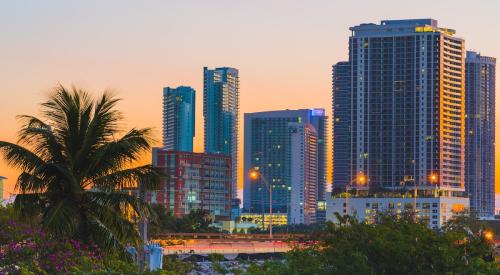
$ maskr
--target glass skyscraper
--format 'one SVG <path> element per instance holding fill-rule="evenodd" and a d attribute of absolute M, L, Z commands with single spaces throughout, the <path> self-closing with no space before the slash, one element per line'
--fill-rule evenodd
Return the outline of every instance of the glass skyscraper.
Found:
<path fill-rule="evenodd" d="M 233 198 L 237 198 L 238 160 L 238 127 L 239 105 L 239 78 L 237 69 L 227 67 L 217 68 L 212 70 L 204 67 L 204 96 L 203 100 L 204 130 L 204 144 L 205 152 L 211 154 L 223 154 L 231 157 L 232 165 L 233 189 Z"/>
<path fill-rule="evenodd" d="M 195 91 L 192 87 L 181 86 L 176 88 L 165 87 L 163 90 L 163 145 L 166 150 L 193 152 L 193 139 L 195 135 Z"/>
<path fill-rule="evenodd" d="M 326 169 L 326 119 L 324 109 L 302 109 L 300 110 L 288 110 L 252 113 L 245 114 L 244 133 L 245 137 L 244 152 L 244 173 L 248 174 L 251 169 L 258 169 L 270 184 L 274 185 L 273 198 L 273 212 L 280 213 L 289 213 L 289 220 L 292 216 L 291 208 L 305 212 L 304 204 L 299 207 L 300 203 L 315 196 L 314 201 L 319 206 L 325 199 Z M 245 176 L 244 185 L 244 208 L 246 212 L 258 213 L 269 212 L 269 195 L 265 184 L 260 181 L 253 181 Z M 324 220 L 324 210 L 318 207 L 315 212 L 316 217 L 311 217 L 312 213 L 309 209 L 308 216 L 304 222 L 310 222 Z M 291 205 L 293 198 L 303 198 L 293 200 L 299 205 Z M 314 196 L 312 192 L 311 185 L 314 185 Z M 311 146 L 311 140 L 314 140 L 315 146 Z M 311 205 L 310 199 L 307 206 Z M 298 218 L 296 222 L 301 222 Z"/>
<path fill-rule="evenodd" d="M 339 62 L 333 66 L 332 73 L 333 84 L 332 87 L 332 111 L 333 117 L 332 121 L 333 151 L 333 160 L 334 164 L 333 171 L 333 179 L 334 187 L 344 185 L 350 181 L 350 141 L 350 134 L 353 129 L 351 127 L 351 112 L 350 73 L 350 67 L 349 62 Z"/>
<path fill-rule="evenodd" d="M 437 188 L 442 196 L 461 195 L 464 190 L 465 136 L 465 102 L 465 59 L 464 40 L 454 36 L 455 30 L 438 27 L 437 21 L 432 19 L 416 19 L 412 20 L 385 20 L 378 24 L 363 24 L 350 28 L 352 33 L 349 42 L 349 63 L 338 63 L 334 68 L 333 98 L 334 152 L 334 187 L 341 188 L 347 184 L 372 190 L 383 189 L 395 189 L 417 185 L 420 194 L 433 194 Z M 357 182 L 360 175 L 364 176 L 366 182 Z"/>
<path fill-rule="evenodd" d="M 495 182 L 494 178 L 495 160 L 494 146 L 495 136 L 495 79 L 496 59 L 491 57 L 482 56 L 475 52 L 468 51 L 466 58 L 466 105 L 465 109 L 466 115 L 466 149 L 465 182 L 466 190 L 470 197 L 470 202 L 471 212 L 473 212 L 481 217 L 493 217 L 495 206 Z"/>

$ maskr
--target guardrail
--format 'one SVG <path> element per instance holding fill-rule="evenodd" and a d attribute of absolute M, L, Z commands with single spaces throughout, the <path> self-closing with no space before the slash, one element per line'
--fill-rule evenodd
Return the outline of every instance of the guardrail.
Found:
<path fill-rule="evenodd" d="M 236 234 L 214 233 L 160 233 L 155 236 L 155 239 L 217 239 L 230 239 L 257 240 L 270 241 L 268 234 Z M 273 234 L 273 240 L 291 240 L 300 239 L 306 236 L 303 234 Z"/>

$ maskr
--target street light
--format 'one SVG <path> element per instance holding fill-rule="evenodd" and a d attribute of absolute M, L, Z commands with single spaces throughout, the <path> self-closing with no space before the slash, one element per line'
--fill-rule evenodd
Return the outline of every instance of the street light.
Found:
<path fill-rule="evenodd" d="M 359 175 L 348 184 L 347 183 L 345 187 L 346 189 L 346 198 L 345 202 L 346 210 L 346 215 L 350 214 L 348 213 L 349 209 L 348 205 L 349 195 L 348 191 L 351 186 L 351 184 L 355 181 L 357 181 L 358 184 L 363 185 L 365 184 L 366 180 L 366 178 L 364 174 L 360 173 Z"/>
<path fill-rule="evenodd" d="M 436 173 L 431 173 L 431 175 L 429 177 L 430 181 L 434 186 L 434 197 L 437 197 L 437 187 L 438 177 Z"/>
<path fill-rule="evenodd" d="M 430 182 L 434 185 L 434 196 L 435 198 L 437 194 L 437 190 L 438 176 L 436 173 L 432 172 L 431 172 L 428 177 Z M 418 193 L 417 190 L 417 185 L 415 181 L 414 184 L 414 203 L 413 207 L 414 211 L 414 219 L 415 223 L 417 219 L 417 208 L 416 206 Z"/>
<path fill-rule="evenodd" d="M 269 207 L 270 211 L 269 222 L 269 230 L 270 228 L 269 235 L 270 239 L 272 239 L 273 230 L 272 229 L 273 218 L 272 207 L 272 196 L 273 186 L 268 183 L 268 182 L 262 174 L 261 172 L 255 169 L 252 169 L 249 174 L 250 179 L 254 181 L 258 180 L 258 179 L 262 180 L 267 187 L 269 191 Z M 264 225 L 265 219 L 263 218 L 262 222 L 264 228 Z"/>
<path fill-rule="evenodd" d="M 485 231 L 484 231 L 483 235 L 485 239 L 489 242 L 493 241 L 494 239 L 494 235 L 492 231 L 487 230 Z"/>

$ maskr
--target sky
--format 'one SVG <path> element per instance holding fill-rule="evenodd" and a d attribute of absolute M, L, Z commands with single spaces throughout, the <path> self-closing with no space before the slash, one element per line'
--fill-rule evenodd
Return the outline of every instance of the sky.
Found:
<path fill-rule="evenodd" d="M 457 36 L 465 38 L 467 49 L 479 50 L 483 55 L 500 57 L 499 15 L 500 1 L 490 0 L 476 1 L 446 0 L 394 1 L 390 0 L 364 1 L 281 1 L 277 0 L 227 1 L 129 1 L 125 0 L 53 1 L 0 1 L 0 140 L 15 142 L 18 129 L 16 114 L 36 114 L 52 88 L 59 83 L 66 86 L 75 85 L 97 96 L 106 90 L 113 90 L 122 100 L 118 106 L 126 118 L 126 127 L 153 127 L 156 139 L 160 141 L 163 86 L 191 85 L 197 92 L 197 102 L 195 151 L 203 151 L 203 128 L 202 105 L 203 67 L 231 66 L 240 70 L 240 113 L 270 110 L 306 108 L 325 108 L 331 117 L 331 65 L 347 59 L 349 27 L 363 23 L 377 23 L 385 19 L 435 18 L 441 27 L 457 29 Z M 12 170 L 0 159 L 0 175 L 7 177 L 4 198 L 13 193 L 18 171 Z M 240 164 L 243 156 L 242 123 L 241 125 Z M 500 170 L 500 162 L 497 153 L 496 172 Z M 500 181 L 496 178 L 497 192 L 500 192 Z M 500 127 L 496 128 L 499 137 Z"/>

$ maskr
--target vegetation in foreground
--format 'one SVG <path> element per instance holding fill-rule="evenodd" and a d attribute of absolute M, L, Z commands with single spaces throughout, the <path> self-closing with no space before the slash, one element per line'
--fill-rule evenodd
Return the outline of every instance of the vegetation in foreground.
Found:
<path fill-rule="evenodd" d="M 297 248 L 288 253 L 285 261 L 276 261 L 267 263 L 262 266 L 248 269 L 247 274 L 403 274 L 500 274 L 500 267 L 493 257 L 493 245 L 490 240 L 486 238 L 484 225 L 472 217 L 464 215 L 457 217 L 445 225 L 441 231 L 430 229 L 424 222 L 414 222 L 411 216 L 399 218 L 389 215 L 380 215 L 374 223 L 359 222 L 355 219 L 350 217 L 339 218 L 343 221 L 336 224 L 327 222 L 325 230 L 320 234 L 317 245 L 306 248 Z"/>
<path fill-rule="evenodd" d="M 218 228 L 212 227 L 213 219 L 209 212 L 201 209 L 192 211 L 184 217 L 175 217 L 172 213 L 168 212 L 162 204 L 152 204 L 151 207 L 156 218 L 148 227 L 150 237 L 154 237 L 163 232 L 164 233 L 217 233 L 221 231 Z"/>
<path fill-rule="evenodd" d="M 128 244 L 138 245 L 140 241 L 139 234 L 132 217 L 149 217 L 151 213 L 150 208 L 137 197 L 126 192 L 127 188 L 136 186 L 139 181 L 144 188 L 154 187 L 158 182 L 159 176 L 150 165 L 133 167 L 143 153 L 149 152 L 151 145 L 151 129 L 132 129 L 126 132 L 121 131 L 122 114 L 114 108 L 119 100 L 106 91 L 99 99 L 93 99 L 87 92 L 74 88 L 69 90 L 62 86 L 57 86 L 47 101 L 41 104 L 41 118 L 24 114 L 18 117 L 21 124 L 17 144 L 0 141 L 0 151 L 9 165 L 22 171 L 16 182 L 17 196 L 15 202 L 15 208 L 20 211 L 22 216 L 37 219 L 44 231 L 60 238 L 77 240 L 87 244 L 95 244 L 105 251 L 111 252 L 124 253 Z"/>
<path fill-rule="evenodd" d="M 74 88 L 70 91 L 59 85 L 47 102 L 41 105 L 42 117 L 20 116 L 21 126 L 18 144 L 0 141 L 0 151 L 9 164 L 21 170 L 16 187 L 19 192 L 14 207 L 0 208 L 0 273 L 19 274 L 139 274 L 138 266 L 131 262 L 124 248 L 129 245 L 140 246 L 139 234 L 134 218 L 141 216 L 145 218 L 154 216 L 152 209 L 125 190 L 141 181 L 143 188 L 154 188 L 160 177 L 149 165 L 136 167 L 131 166 L 151 147 L 150 129 L 133 129 L 118 137 L 121 114 L 114 109 L 118 100 L 106 93 L 96 101 L 85 92 Z M 267 261 L 261 264 L 247 262 L 245 269 L 232 271 L 241 274 L 500 274 L 498 264 L 494 261 L 491 241 L 485 237 L 485 227 L 471 216 L 460 216 L 450 222 L 440 231 L 429 229 L 426 224 L 414 221 L 410 216 L 399 218 L 382 214 L 372 223 L 359 222 L 351 217 L 339 217 L 340 223 L 328 223 L 315 233 L 317 244 L 306 247 L 298 247 L 287 253 L 284 260 Z M 204 213 L 194 213 L 181 220 L 165 215 L 156 226 L 161 230 L 196 232 L 212 230 Z M 164 264 L 165 269 L 156 274 L 186 274 L 193 266 L 168 257 Z M 225 273 L 225 267 L 221 265 L 219 256 L 211 256 L 216 272 Z"/>

